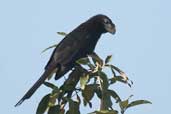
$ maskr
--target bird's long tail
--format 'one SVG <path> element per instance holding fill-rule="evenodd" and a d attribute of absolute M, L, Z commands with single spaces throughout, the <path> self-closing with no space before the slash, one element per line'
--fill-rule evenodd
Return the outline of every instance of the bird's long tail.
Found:
<path fill-rule="evenodd" d="M 53 70 L 47 69 L 49 70 L 45 70 L 45 71 L 42 75 L 36 82 L 27 92 L 21 99 L 22 100 L 19 100 L 17 104 L 16 103 L 15 107 L 21 105 L 24 101 L 25 100 L 30 98 L 34 93 L 41 85 L 42 84 L 43 84 L 46 79 L 53 73 Z"/>

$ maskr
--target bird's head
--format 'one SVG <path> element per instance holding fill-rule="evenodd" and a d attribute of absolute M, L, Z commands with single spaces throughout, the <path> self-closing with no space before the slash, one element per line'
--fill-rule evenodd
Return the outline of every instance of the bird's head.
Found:
<path fill-rule="evenodd" d="M 96 28 L 93 28 L 103 33 L 110 32 L 108 33 L 115 34 L 116 31 L 115 26 L 115 25 L 110 18 L 104 15 L 100 14 L 95 16 L 94 16 L 91 18 L 90 18 L 88 22 L 92 22 L 89 24 L 91 24 Z"/>

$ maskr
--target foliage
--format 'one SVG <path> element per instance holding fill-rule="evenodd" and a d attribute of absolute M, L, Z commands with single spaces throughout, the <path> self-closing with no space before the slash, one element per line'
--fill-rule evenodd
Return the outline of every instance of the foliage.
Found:
<path fill-rule="evenodd" d="M 124 114 L 126 110 L 132 107 L 142 104 L 151 104 L 151 102 L 146 100 L 137 100 L 129 102 L 132 95 L 128 98 L 129 99 L 124 100 L 118 95 L 116 91 L 112 89 L 111 85 L 118 83 L 116 82 L 120 82 L 127 85 L 131 87 L 133 83 L 131 80 L 129 80 L 125 73 L 120 69 L 114 65 L 110 64 L 110 60 L 113 59 L 111 55 L 107 56 L 105 60 L 103 60 L 95 53 L 91 54 L 93 55 L 88 55 L 88 57 L 78 60 L 76 65 L 63 84 L 59 87 L 51 83 L 47 82 L 43 84 L 48 87 L 53 90 L 51 91 L 53 92 L 49 93 L 43 97 L 38 106 L 36 114 L 43 114 L 46 112 L 49 114 L 81 114 L 80 108 L 80 104 L 83 103 L 85 107 L 86 106 L 88 105 L 91 109 L 93 105 L 92 100 L 97 94 L 96 100 L 100 100 L 99 109 L 94 111 L 88 114 L 117 114 L 119 113 Z M 121 110 L 116 110 L 113 105 L 112 99 L 116 100 L 115 104 L 119 106 Z M 110 76 L 104 72 L 108 69 L 112 72 L 112 76 Z M 58 34 L 62 35 L 66 35 L 66 33 L 62 32 L 58 32 Z M 56 46 L 57 45 L 55 45 L 46 49 L 46 50 Z M 77 83 L 79 82 L 80 84 Z"/>

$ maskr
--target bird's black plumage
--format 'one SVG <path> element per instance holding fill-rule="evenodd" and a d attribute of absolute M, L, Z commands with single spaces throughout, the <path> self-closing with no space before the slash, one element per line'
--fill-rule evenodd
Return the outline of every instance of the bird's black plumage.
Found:
<path fill-rule="evenodd" d="M 30 98 L 33 94 L 47 78 L 48 76 L 54 72 L 56 72 L 55 80 L 56 79 L 57 80 L 74 67 L 76 61 L 81 58 L 85 57 L 89 54 L 93 53 L 94 50 L 98 40 L 103 33 L 109 32 L 113 34 L 115 33 L 115 26 L 112 22 L 107 16 L 103 15 L 98 15 L 94 16 L 85 22 L 80 25 L 66 36 L 58 45 L 53 52 L 53 53 L 50 59 L 45 68 L 45 70 L 41 77 L 39 79 L 32 87 L 15 106 L 19 105 L 26 99 Z"/>

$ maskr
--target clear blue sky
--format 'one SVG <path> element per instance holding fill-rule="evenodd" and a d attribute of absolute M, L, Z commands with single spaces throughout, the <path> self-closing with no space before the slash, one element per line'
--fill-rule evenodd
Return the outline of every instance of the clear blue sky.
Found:
<path fill-rule="evenodd" d="M 62 38 L 55 33 L 58 31 L 70 32 L 74 28 L 92 16 L 100 13 L 108 15 L 116 25 L 117 29 L 117 32 L 115 36 L 108 34 L 103 35 L 96 48 L 96 52 L 102 57 L 110 54 L 114 55 L 112 63 L 124 70 L 134 82 L 134 86 L 131 90 L 127 86 L 121 85 L 116 88 L 123 99 L 132 94 L 134 94 L 133 100 L 138 99 L 147 99 L 152 101 L 153 105 L 144 105 L 133 108 L 127 111 L 126 114 L 134 114 L 132 113 L 141 114 L 167 114 L 171 113 L 170 109 L 171 95 L 170 85 L 171 75 L 171 34 L 171 15 L 170 13 L 171 9 L 169 0 L 95 0 L 87 0 L 83 1 L 79 0 L 63 0 L 59 1 L 55 0 L 31 0 L 27 1 L 21 0 L 1 0 L 0 5 L 0 73 L 1 78 L 0 87 L 1 92 L 0 97 L 1 114 L 34 114 L 37 107 L 37 103 L 41 100 L 40 99 L 50 90 L 42 86 L 34 95 L 31 99 L 26 101 L 19 107 L 15 108 L 14 105 L 40 76 L 51 54 L 51 50 L 41 55 L 42 50 L 51 45 L 59 42 Z M 82 108 L 82 114 L 90 112 L 89 108 Z M 63 82 L 62 78 L 61 81 L 57 81 L 56 84 Z"/>

